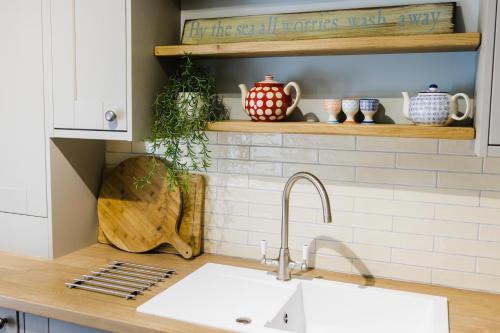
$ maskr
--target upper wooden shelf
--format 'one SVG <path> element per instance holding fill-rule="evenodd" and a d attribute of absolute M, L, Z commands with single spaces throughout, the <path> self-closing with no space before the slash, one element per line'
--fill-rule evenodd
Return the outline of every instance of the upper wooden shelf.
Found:
<path fill-rule="evenodd" d="M 194 56 L 205 57 L 245 57 L 278 56 L 323 55 L 358 54 L 397 53 L 435 52 L 456 51 L 472 51 L 477 50 L 481 42 L 481 33 L 455 33 L 453 34 L 437 34 L 402 36 L 355 37 L 306 40 L 245 42 L 217 44 L 155 46 L 155 56 L 170 57 L 177 57 L 189 53 Z"/>
<path fill-rule="evenodd" d="M 471 127 L 442 127 L 426 126 L 406 125 L 384 124 L 364 125 L 358 124 L 351 125 L 339 124 L 335 125 L 324 123 L 296 122 L 257 122 L 241 120 L 232 120 L 228 121 L 213 122 L 208 124 L 208 131 L 236 132 L 269 133 L 306 134 L 335 135 L 370 136 L 396 137 L 417 138 L 449 139 L 462 140 L 470 140 L 475 138 L 475 130 Z"/>

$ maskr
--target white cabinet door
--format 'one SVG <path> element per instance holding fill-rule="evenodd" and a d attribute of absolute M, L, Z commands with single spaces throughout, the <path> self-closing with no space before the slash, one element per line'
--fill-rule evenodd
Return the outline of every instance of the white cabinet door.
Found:
<path fill-rule="evenodd" d="M 0 7 L 0 151 L 2 155 L 0 165 L 0 211 L 5 212 L 47 217 L 46 185 L 44 99 L 44 82 L 42 45 L 42 0 L 0 0 Z"/>
<path fill-rule="evenodd" d="M 18 333 L 18 315 L 16 311 L 7 309 L 0 308 L 0 319 L 6 321 L 6 323 L 2 324 L 0 324 L 0 326 L 3 325 L 3 326 L 4 327 L 0 328 L 0 333 Z"/>
<path fill-rule="evenodd" d="M 61 129 L 102 130 L 127 131 L 127 0 L 51 0 L 52 58 L 53 76 L 54 128 Z M 112 111 L 116 115 L 116 119 L 112 121 L 106 120 L 105 115 L 107 111 Z"/>
<path fill-rule="evenodd" d="M 492 98 L 491 108 L 490 123 L 490 134 L 489 145 L 500 145 L 500 9 L 497 8 L 497 16 L 496 33 L 495 44 L 494 67 L 493 77 Z"/>

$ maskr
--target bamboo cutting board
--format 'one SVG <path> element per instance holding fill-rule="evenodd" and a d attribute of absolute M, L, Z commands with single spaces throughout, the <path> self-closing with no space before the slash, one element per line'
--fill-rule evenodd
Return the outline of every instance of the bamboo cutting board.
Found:
<path fill-rule="evenodd" d="M 189 193 L 183 193 L 183 199 L 182 216 L 179 229 L 179 235 L 182 240 L 191 246 L 193 252 L 193 256 L 198 256 L 202 251 L 203 246 L 202 242 L 203 228 L 204 223 L 203 219 L 204 215 L 205 191 L 205 181 L 203 175 L 191 175 L 190 180 Z M 104 244 L 110 244 L 99 224 L 98 231 L 98 242 Z M 169 245 L 163 245 L 154 250 L 167 253 L 173 253 L 178 252 Z"/>
<path fill-rule="evenodd" d="M 142 189 L 137 189 L 134 183 L 135 178 L 144 176 L 148 169 L 150 157 L 143 156 L 127 159 L 108 173 L 104 179 L 98 201 L 98 213 L 100 226 L 109 242 L 121 249 L 130 252 L 144 252 L 149 251 L 165 243 L 169 243 L 185 258 L 192 257 L 192 248 L 179 237 L 178 230 L 182 208 L 182 196 L 179 189 L 170 190 L 162 177 L 155 173 L 150 183 Z M 160 173 L 167 172 L 161 161 L 157 166 Z"/>

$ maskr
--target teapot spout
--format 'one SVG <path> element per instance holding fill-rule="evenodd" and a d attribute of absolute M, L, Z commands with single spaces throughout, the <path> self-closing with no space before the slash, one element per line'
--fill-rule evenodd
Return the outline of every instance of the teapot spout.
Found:
<path fill-rule="evenodd" d="M 411 120 L 410 113 L 410 98 L 408 92 L 402 92 L 403 98 L 403 114 L 407 119 Z"/>
<path fill-rule="evenodd" d="M 248 89 L 246 85 L 244 84 L 239 84 L 238 86 L 240 89 L 241 90 L 241 94 L 242 108 L 245 109 L 245 102 L 246 96 L 248 92 Z"/>

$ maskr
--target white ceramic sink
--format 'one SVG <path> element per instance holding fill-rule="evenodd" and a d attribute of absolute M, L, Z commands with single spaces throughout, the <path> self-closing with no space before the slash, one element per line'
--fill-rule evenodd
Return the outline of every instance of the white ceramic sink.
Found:
<path fill-rule="evenodd" d="M 137 308 L 140 312 L 238 332 L 269 332 L 324 333 L 448 333 L 448 311 L 446 298 L 336 282 L 318 279 L 306 280 L 296 278 L 287 282 L 278 281 L 274 276 L 263 271 L 215 264 L 207 264 Z"/>

